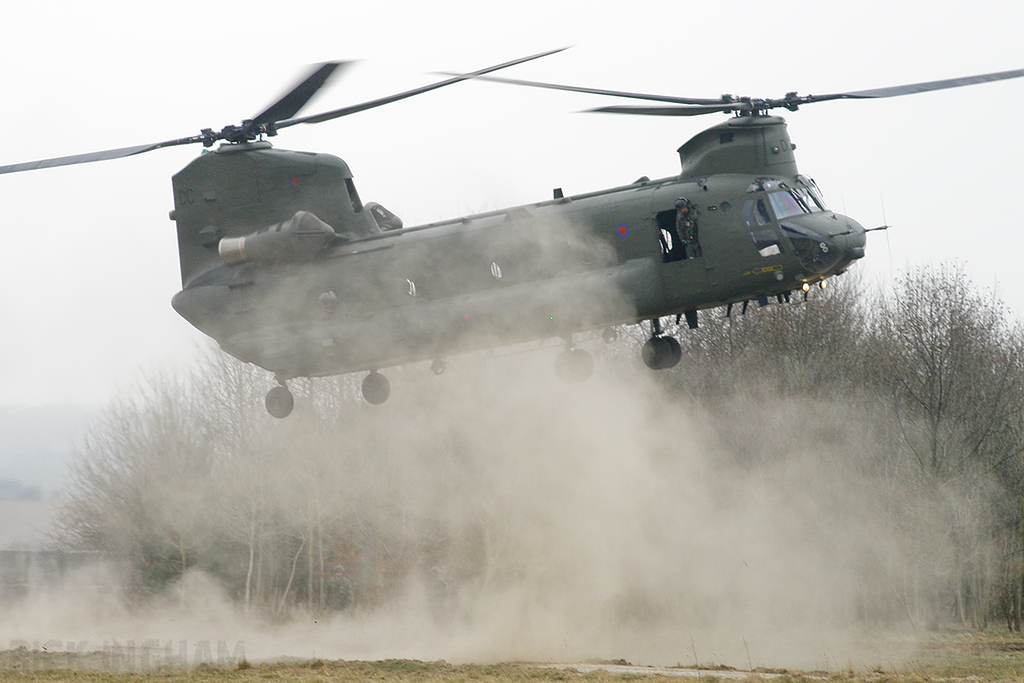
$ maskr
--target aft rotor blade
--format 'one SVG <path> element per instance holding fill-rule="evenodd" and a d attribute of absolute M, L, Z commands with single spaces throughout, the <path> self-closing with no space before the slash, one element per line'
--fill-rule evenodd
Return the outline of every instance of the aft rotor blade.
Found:
<path fill-rule="evenodd" d="M 302 123 L 319 123 L 374 108 L 479 76 L 560 52 L 568 48 L 559 48 L 485 68 L 474 72 L 459 75 L 431 84 L 381 98 L 341 108 L 315 115 L 286 120 L 276 124 L 278 129 Z"/>
<path fill-rule="evenodd" d="M 675 104 L 690 105 L 714 105 L 723 103 L 723 98 L 710 99 L 706 98 L 690 98 L 610 90 L 548 83 L 490 76 L 478 76 L 473 79 L 478 80 L 565 91 L 608 96 L 655 101 Z M 443 72 L 446 75 L 457 75 Z"/>
<path fill-rule="evenodd" d="M 290 119 L 328 80 L 338 67 L 347 66 L 351 62 L 327 62 L 320 65 L 308 76 L 285 95 L 254 118 L 245 122 L 240 126 L 228 126 L 218 132 L 205 129 L 198 135 L 160 142 L 0 166 L 0 174 L 12 173 L 52 167 L 79 164 L 128 157 L 166 147 L 196 143 L 210 146 L 219 140 L 238 142 L 252 139 L 263 133 L 273 133 L 270 128 L 278 129 L 301 123 L 318 123 L 380 106 L 481 75 L 563 51 L 568 48 L 559 48 L 508 62 L 386 97 L 312 116 Z"/>
<path fill-rule="evenodd" d="M 638 115 L 667 116 L 695 116 L 704 114 L 737 111 L 747 111 L 752 109 L 750 104 L 743 102 L 736 102 L 713 105 L 678 106 L 653 107 L 633 106 L 626 105 L 602 107 L 586 110 L 588 112 L 610 113 Z"/>
<path fill-rule="evenodd" d="M 202 136 L 191 137 L 149 144 L 100 151 L 8 165 L 0 167 L 0 174 L 12 173 L 38 169 L 94 162 L 98 161 L 128 157 L 166 147 L 195 143 L 202 140 Z"/>
<path fill-rule="evenodd" d="M 802 98 L 806 103 L 839 99 L 856 99 L 885 98 L 960 87 L 995 81 L 1024 77 L 1024 69 L 1014 70 L 977 75 L 896 86 L 816 96 L 810 95 Z"/>
<path fill-rule="evenodd" d="M 336 61 L 322 63 L 307 77 L 272 105 L 251 120 L 256 124 L 266 124 L 285 120 L 295 116 L 317 91 L 323 87 L 339 67 L 348 67 L 353 62 L 345 62 Z"/>

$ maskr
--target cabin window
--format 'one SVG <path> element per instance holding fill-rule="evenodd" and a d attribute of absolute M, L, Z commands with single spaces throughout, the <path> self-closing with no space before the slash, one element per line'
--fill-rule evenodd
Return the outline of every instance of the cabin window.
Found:
<path fill-rule="evenodd" d="M 681 260 L 686 258 L 685 246 L 678 232 L 676 216 L 677 210 L 672 210 L 659 212 L 656 217 L 660 245 L 662 254 L 663 262 L 671 262 Z"/>
<path fill-rule="evenodd" d="M 696 207 L 688 200 L 680 198 L 676 203 L 676 209 L 659 212 L 656 217 L 663 262 L 671 262 L 702 257 L 702 253 L 698 233 L 698 219 Z"/>

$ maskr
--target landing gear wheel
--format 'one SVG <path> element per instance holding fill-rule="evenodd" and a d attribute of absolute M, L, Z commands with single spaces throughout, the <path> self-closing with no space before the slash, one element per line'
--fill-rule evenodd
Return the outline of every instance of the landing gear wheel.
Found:
<path fill-rule="evenodd" d="M 288 417 L 292 412 L 294 405 L 294 398 L 287 386 L 275 386 L 266 394 L 265 403 L 266 408 L 271 415 L 276 418 L 281 419 Z"/>
<path fill-rule="evenodd" d="M 590 353 L 581 348 L 563 350 L 555 359 L 555 374 L 563 381 L 567 383 L 577 383 L 585 381 L 592 376 L 594 369 L 594 360 Z"/>
<path fill-rule="evenodd" d="M 660 336 L 649 339 L 641 348 L 641 356 L 646 366 L 653 370 L 659 370 L 671 368 L 678 364 L 681 358 L 681 348 L 677 340 L 670 336 Z"/>
<path fill-rule="evenodd" d="M 447 361 L 441 358 L 436 358 L 438 359 L 433 360 L 430 367 L 432 372 L 436 375 L 440 375 L 444 373 L 447 367 Z"/>
<path fill-rule="evenodd" d="M 377 405 L 384 403 L 390 395 L 390 384 L 387 378 L 382 374 L 376 371 L 372 371 L 363 381 L 361 387 L 362 394 L 365 400 L 370 404 Z"/>

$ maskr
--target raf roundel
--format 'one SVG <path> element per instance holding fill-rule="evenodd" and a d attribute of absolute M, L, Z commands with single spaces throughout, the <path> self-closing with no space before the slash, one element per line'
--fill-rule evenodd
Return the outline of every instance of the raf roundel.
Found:
<path fill-rule="evenodd" d="M 616 235 L 620 238 L 624 238 L 628 236 L 630 229 L 628 223 L 619 223 L 616 229 Z"/>

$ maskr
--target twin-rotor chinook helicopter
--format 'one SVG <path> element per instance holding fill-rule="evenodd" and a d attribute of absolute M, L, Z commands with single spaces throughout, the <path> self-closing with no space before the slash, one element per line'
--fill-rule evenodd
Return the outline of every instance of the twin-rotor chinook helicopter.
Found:
<path fill-rule="evenodd" d="M 696 329 L 699 310 L 754 301 L 783 300 L 846 269 L 864 254 L 866 231 L 857 221 L 828 210 L 813 180 L 799 173 L 784 120 L 768 111 L 828 100 L 890 97 L 1024 76 L 1023 70 L 854 92 L 762 99 L 728 96 L 704 99 L 651 95 L 488 77 L 484 75 L 558 50 L 508 62 L 393 95 L 312 116 L 295 115 L 344 62 L 323 63 L 279 101 L 243 124 L 175 140 L 0 167 L 6 173 L 125 157 L 171 146 L 198 143 L 210 148 L 172 178 L 183 290 L 171 300 L 176 311 L 232 355 L 273 372 L 279 384 L 266 397 L 267 410 L 278 419 L 290 415 L 295 401 L 285 382 L 291 378 L 368 371 L 361 390 L 368 403 L 384 403 L 391 389 L 380 368 L 432 358 L 434 372 L 443 372 L 447 355 L 463 351 L 561 336 L 567 348 L 556 357 L 556 373 L 567 381 L 585 381 L 594 370 L 591 354 L 573 344 L 574 333 L 650 321 L 650 336 L 641 349 L 644 362 L 652 369 L 670 368 L 680 362 L 680 343 L 662 332 L 660 318 L 674 315 Z M 680 174 L 570 197 L 556 189 L 548 201 L 412 227 L 380 205 L 361 201 L 346 163 L 334 155 L 276 150 L 264 139 L 291 125 L 328 121 L 472 78 L 554 89 L 659 102 L 659 106 L 607 106 L 592 111 L 626 114 L 685 116 L 722 112 L 733 117 L 696 135 L 679 148 Z"/>

